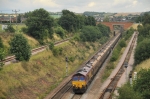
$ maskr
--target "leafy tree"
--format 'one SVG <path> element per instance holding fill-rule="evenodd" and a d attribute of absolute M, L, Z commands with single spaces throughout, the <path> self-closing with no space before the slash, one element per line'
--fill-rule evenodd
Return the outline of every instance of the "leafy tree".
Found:
<path fill-rule="evenodd" d="M 20 13 L 17 17 L 17 23 L 21 23 L 21 16 Z"/>
<path fill-rule="evenodd" d="M 142 23 L 143 25 L 150 24 L 150 14 L 149 13 L 145 13 L 143 17 L 142 16 L 143 22 Z"/>
<path fill-rule="evenodd" d="M 74 13 L 69 11 L 70 10 L 63 10 L 62 12 L 63 14 L 59 20 L 58 22 L 60 26 L 70 32 L 73 32 L 79 28 L 78 26 L 79 22 L 77 17 Z"/>
<path fill-rule="evenodd" d="M 25 24 L 27 25 L 28 30 L 27 34 L 30 35 L 35 38 L 39 40 L 39 41 L 43 41 L 45 37 L 46 38 L 48 37 L 52 38 L 53 37 L 53 33 L 52 28 L 54 21 L 52 17 L 51 19 L 49 12 L 48 12 L 45 10 L 41 8 L 39 9 L 37 9 L 32 12 L 28 14 L 28 17 Z"/>
<path fill-rule="evenodd" d="M 138 29 L 139 33 L 139 37 L 141 37 L 141 36 L 145 38 L 149 38 L 150 36 L 150 24 L 146 24 L 145 26 L 140 26 L 139 24 Z M 139 40 L 138 41 L 139 43 Z"/>
<path fill-rule="evenodd" d="M 95 17 L 89 16 L 85 18 L 85 25 L 87 25 L 96 26 L 96 22 L 94 18 Z"/>
<path fill-rule="evenodd" d="M 149 80 L 150 82 L 150 75 L 149 77 L 150 73 L 150 69 L 143 69 L 138 72 L 136 81 L 133 87 L 135 91 L 136 91 L 142 94 L 143 99 L 149 99 L 150 95 L 150 85 Z"/>
<path fill-rule="evenodd" d="M 97 26 L 102 34 L 104 36 L 105 36 L 109 37 L 110 29 L 109 27 L 99 23 Z"/>
<path fill-rule="evenodd" d="M 10 42 L 10 52 L 16 56 L 16 60 L 18 60 L 22 61 L 23 60 L 28 61 L 30 58 L 31 54 L 31 50 L 27 40 L 22 34 L 16 34 L 12 40 Z"/>
<path fill-rule="evenodd" d="M 138 44 L 135 50 L 135 54 L 134 58 L 135 60 L 135 64 L 138 64 L 147 59 L 150 58 L 150 52 L 149 54 L 150 44 L 150 39 L 144 39 L 143 41 Z"/>
<path fill-rule="evenodd" d="M 78 29 L 81 29 L 85 24 L 85 19 L 86 17 L 82 15 L 77 15 L 78 20 L 77 18 L 78 24 L 77 23 Z"/>
<path fill-rule="evenodd" d="M 101 38 L 101 33 L 97 27 L 91 26 L 87 26 L 83 27 L 83 28 L 80 35 L 81 40 L 85 42 L 85 41 L 89 41 L 92 42 L 96 41 L 96 40 Z"/>

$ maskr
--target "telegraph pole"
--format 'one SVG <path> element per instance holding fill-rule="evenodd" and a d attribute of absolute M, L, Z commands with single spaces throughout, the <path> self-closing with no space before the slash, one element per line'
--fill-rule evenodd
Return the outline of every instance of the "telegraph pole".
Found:
<path fill-rule="evenodd" d="M 68 64 L 67 66 L 68 61 L 68 57 L 65 58 L 66 62 L 66 76 L 68 76 Z"/>
<path fill-rule="evenodd" d="M 16 16 L 16 32 L 17 30 L 17 12 L 21 11 L 20 10 L 16 11 L 18 10 L 12 10 L 12 12 L 15 12 Z"/>

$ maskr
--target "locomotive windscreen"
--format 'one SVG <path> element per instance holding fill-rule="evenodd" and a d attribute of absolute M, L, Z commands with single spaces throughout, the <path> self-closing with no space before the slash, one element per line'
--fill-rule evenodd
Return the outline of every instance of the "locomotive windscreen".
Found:
<path fill-rule="evenodd" d="M 81 81 L 85 80 L 85 77 L 84 76 L 80 76 L 78 75 L 79 76 L 75 76 L 71 79 L 74 81 Z"/>

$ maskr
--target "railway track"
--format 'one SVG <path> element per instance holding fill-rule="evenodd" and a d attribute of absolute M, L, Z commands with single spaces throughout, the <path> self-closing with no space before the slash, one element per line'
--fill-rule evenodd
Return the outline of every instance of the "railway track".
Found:
<path fill-rule="evenodd" d="M 120 68 L 114 77 L 105 89 L 101 94 L 99 98 L 100 99 L 112 99 L 112 95 L 117 85 L 117 84 L 125 70 L 125 68 L 128 68 L 126 67 L 129 61 L 133 48 L 137 37 L 137 32 L 134 36 L 129 49 L 126 56 L 124 61 Z"/>
<path fill-rule="evenodd" d="M 49 46 L 47 45 L 43 46 L 42 46 L 31 50 L 31 54 L 33 55 L 44 50 Z M 7 62 L 11 62 L 16 61 L 16 59 L 15 55 L 11 55 L 13 56 L 9 56 L 7 57 L 3 60 L 2 61 L 4 64 Z M 72 38 L 67 38 L 67 39 L 55 42 L 54 45 L 56 46 L 60 44 L 69 40 L 70 39 Z M 1 61 L 0 61 L 0 62 L 1 62 Z"/>
<path fill-rule="evenodd" d="M 72 76 L 71 74 L 68 81 L 67 80 L 65 85 L 64 83 L 61 87 L 60 85 L 61 88 L 57 89 L 57 91 L 55 91 L 51 94 L 44 99 L 67 99 L 69 96 L 70 98 L 69 99 L 80 99 L 81 98 L 83 94 L 74 94 L 72 90 L 71 78 Z M 84 65 L 89 63 L 90 61 L 91 60 L 96 57 L 97 57 L 98 52 L 99 54 L 102 53 L 106 53 L 104 52 L 108 45 L 109 47 L 112 42 L 110 41 L 114 40 L 114 38 L 117 38 L 119 35 L 119 33 L 117 37 L 116 35 L 116 37 L 112 38 L 99 48 L 99 50 L 93 55 L 91 56 L 93 57 L 91 57 L 84 63 L 80 66 L 80 68 L 84 66 Z"/>

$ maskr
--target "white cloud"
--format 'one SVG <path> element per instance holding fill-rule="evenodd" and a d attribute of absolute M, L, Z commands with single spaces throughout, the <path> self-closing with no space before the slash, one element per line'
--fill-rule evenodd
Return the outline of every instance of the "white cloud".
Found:
<path fill-rule="evenodd" d="M 58 7 L 60 5 L 56 4 L 53 0 L 32 0 L 34 1 L 30 1 L 35 5 L 45 6 L 54 7 Z"/>
<path fill-rule="evenodd" d="M 88 7 L 92 7 L 95 6 L 95 2 L 90 2 L 88 5 Z"/>
<path fill-rule="evenodd" d="M 138 1 L 136 0 L 133 1 L 133 6 L 137 5 Z"/>
<path fill-rule="evenodd" d="M 43 8 L 48 11 L 62 11 L 63 9 L 67 9 L 74 12 L 94 11 L 105 12 L 138 12 L 142 11 L 146 9 L 146 10 L 150 10 L 150 0 L 63 0 L 65 1 L 59 0 L 0 0 L 0 11 L 5 12 L 3 13 L 11 12 L 12 14 L 12 10 L 20 10 L 20 12 L 25 12 L 32 11 L 36 9 Z"/>

